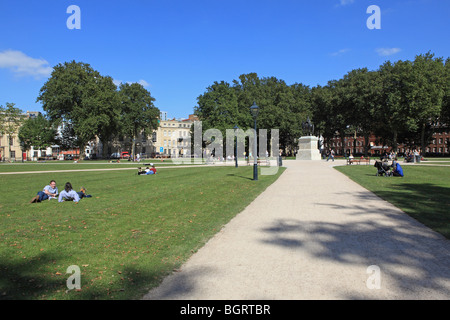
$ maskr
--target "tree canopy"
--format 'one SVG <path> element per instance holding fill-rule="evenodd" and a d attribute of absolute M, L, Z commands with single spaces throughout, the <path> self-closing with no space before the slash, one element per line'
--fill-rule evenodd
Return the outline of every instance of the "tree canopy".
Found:
<path fill-rule="evenodd" d="M 201 95 L 197 98 L 198 102 L 194 112 L 202 120 L 203 130 L 214 128 L 225 133 L 225 129 L 230 129 L 237 125 L 244 130 L 253 126 L 249 108 L 254 101 L 261 108 L 257 121 L 258 128 L 279 129 L 281 148 L 295 149 L 297 140 L 303 133 L 300 125 L 310 116 L 316 125 L 316 135 L 322 135 L 327 141 L 338 135 L 343 142 L 345 136 L 364 136 L 365 153 L 369 151 L 369 138 L 372 133 L 380 138 L 380 142 L 396 149 L 400 142 L 425 148 L 433 133 L 433 126 L 437 124 L 450 123 L 449 97 L 450 93 L 450 59 L 437 58 L 431 52 L 415 56 L 414 61 L 387 61 L 376 70 L 370 70 L 363 68 L 351 70 L 338 80 L 331 80 L 324 86 L 318 85 L 312 88 L 298 83 L 289 86 L 282 80 L 272 77 L 261 78 L 255 73 L 242 74 L 230 84 L 224 81 L 214 83 Z"/>
<path fill-rule="evenodd" d="M 274 77 L 260 78 L 254 73 L 240 75 L 238 80 L 233 80 L 232 85 L 224 81 L 214 83 L 207 88 L 206 92 L 198 97 L 198 105 L 194 108 L 194 112 L 202 122 L 203 130 L 214 128 L 220 130 L 225 137 L 225 129 L 232 129 L 236 124 L 242 131 L 254 127 L 253 119 L 249 108 L 254 102 L 258 105 L 260 110 L 257 120 L 257 127 L 263 129 L 278 129 L 281 148 L 294 147 L 295 141 L 301 134 L 301 122 L 306 120 L 308 116 L 312 115 L 310 107 L 309 87 L 299 84 L 288 86 L 285 82 Z"/>
<path fill-rule="evenodd" d="M 56 142 L 56 138 L 57 132 L 52 126 L 50 122 L 40 113 L 37 117 L 31 118 L 26 119 L 23 124 L 20 128 L 18 134 L 23 150 L 28 150 L 32 147 L 41 150 L 51 146 L 52 144 Z"/>
<path fill-rule="evenodd" d="M 85 146 L 88 142 L 98 136 L 102 142 L 107 142 L 118 128 L 119 110 L 120 106 L 117 92 L 117 88 L 111 77 L 102 75 L 88 64 L 73 61 L 55 66 L 51 76 L 41 89 L 37 101 L 42 102 L 43 108 L 52 122 L 70 122 L 81 146 Z"/>
<path fill-rule="evenodd" d="M 132 138 L 132 156 L 135 157 L 135 140 L 139 133 L 148 136 L 152 131 L 158 127 L 159 109 L 155 107 L 153 103 L 155 100 L 151 95 L 141 84 L 135 83 L 129 84 L 120 84 L 119 98 L 120 96 L 120 127 L 122 132 L 126 135 Z"/>

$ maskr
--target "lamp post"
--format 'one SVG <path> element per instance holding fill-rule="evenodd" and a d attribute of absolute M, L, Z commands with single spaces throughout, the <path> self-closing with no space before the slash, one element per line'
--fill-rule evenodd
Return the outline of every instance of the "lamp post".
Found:
<path fill-rule="evenodd" d="M 259 108 L 256 104 L 255 101 L 252 106 L 250 108 L 251 113 L 254 119 L 255 134 L 254 141 L 254 165 L 253 176 L 253 180 L 258 180 L 258 176 L 257 159 L 257 129 L 256 122 L 259 112 Z"/>
<path fill-rule="evenodd" d="M 240 128 L 236 125 L 235 124 L 234 129 L 236 139 L 235 150 L 235 166 L 237 169 L 238 165 L 238 160 L 237 145 L 238 141 L 237 136 L 237 130 Z"/>

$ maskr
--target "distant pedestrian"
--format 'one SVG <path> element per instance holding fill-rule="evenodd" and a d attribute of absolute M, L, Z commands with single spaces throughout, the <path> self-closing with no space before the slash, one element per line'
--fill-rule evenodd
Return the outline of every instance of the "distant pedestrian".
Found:
<path fill-rule="evenodd" d="M 334 154 L 335 154 L 333 149 L 331 149 L 329 153 L 329 155 L 327 161 L 330 160 L 330 157 L 334 163 Z"/>

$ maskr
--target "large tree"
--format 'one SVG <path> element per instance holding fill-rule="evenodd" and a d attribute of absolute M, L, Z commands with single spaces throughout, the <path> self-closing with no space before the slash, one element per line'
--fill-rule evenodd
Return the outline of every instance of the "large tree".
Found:
<path fill-rule="evenodd" d="M 377 115 L 377 111 L 382 103 L 380 94 L 382 85 L 379 73 L 375 71 L 370 71 L 366 68 L 352 70 L 343 77 L 344 89 L 344 107 L 351 112 L 346 112 L 349 127 L 356 135 L 364 137 L 364 152 L 367 157 L 369 147 L 369 137 L 376 128 L 379 123 Z M 356 150 L 356 143 L 354 147 Z"/>
<path fill-rule="evenodd" d="M 64 122 L 70 122 L 73 126 L 74 131 L 80 143 L 82 153 L 84 153 L 84 146 L 91 140 L 98 136 L 104 147 L 114 133 L 117 132 L 120 106 L 117 92 L 117 88 L 111 77 L 102 75 L 88 64 L 73 61 L 55 66 L 51 76 L 41 89 L 37 101 L 41 102 L 51 121 L 59 123 Z M 104 156 L 107 148 L 103 148 Z"/>
<path fill-rule="evenodd" d="M 413 66 L 411 61 L 404 61 L 400 60 L 392 64 L 389 60 L 379 67 L 382 84 L 382 103 L 376 114 L 381 121 L 379 126 L 375 130 L 376 135 L 382 139 L 383 143 L 391 146 L 396 152 L 399 142 L 404 142 L 400 138 L 417 129 L 417 126 L 412 107 L 412 94 L 411 89 L 413 85 L 413 79 L 412 71 Z"/>
<path fill-rule="evenodd" d="M 126 83 L 120 85 L 120 89 L 119 93 L 121 105 L 121 118 L 120 116 L 121 131 L 126 135 L 132 138 L 132 156 L 134 160 L 135 154 L 136 137 L 140 134 L 147 136 L 155 129 L 158 127 L 159 109 L 154 106 L 153 101 L 156 101 L 151 95 L 149 91 L 144 88 L 141 84 L 135 83 L 130 84 Z"/>
<path fill-rule="evenodd" d="M 432 127 L 436 124 L 441 113 L 442 105 L 445 92 L 445 70 L 443 58 L 436 58 L 430 52 L 423 55 L 417 55 L 413 63 L 412 73 L 411 100 L 412 113 L 416 121 L 417 130 L 419 134 L 420 145 L 424 152 L 433 134 Z"/>
<path fill-rule="evenodd" d="M 63 122 L 60 126 L 60 131 L 56 142 L 59 146 L 61 150 L 71 150 L 82 147 L 76 135 L 72 124 L 68 122 Z"/>
<path fill-rule="evenodd" d="M 56 140 L 55 140 L 57 133 L 50 121 L 45 118 L 41 113 L 37 117 L 31 118 L 26 119 L 23 124 L 20 128 L 18 134 L 23 150 L 29 150 L 32 146 L 36 149 L 41 150 L 51 146 Z"/>
<path fill-rule="evenodd" d="M 450 58 L 447 58 L 445 65 L 444 86 L 444 94 L 441 113 L 441 124 L 450 127 Z"/>
<path fill-rule="evenodd" d="M 301 84 L 296 84 L 289 86 L 282 80 L 273 77 L 261 78 L 255 73 L 241 74 L 238 80 L 233 80 L 232 85 L 223 81 L 214 83 L 208 87 L 206 92 L 198 97 L 198 104 L 195 108 L 195 113 L 202 122 L 203 130 L 214 128 L 220 130 L 224 136 L 226 129 L 231 129 L 236 125 L 245 131 L 254 127 L 254 122 L 249 109 L 255 101 L 260 110 L 257 120 L 257 128 L 266 129 L 270 140 L 271 129 L 279 129 L 280 147 L 295 149 L 295 140 L 301 136 L 301 122 L 306 120 L 311 113 L 310 108 L 310 91 L 308 87 Z"/>
<path fill-rule="evenodd" d="M 215 82 L 207 88 L 206 92 L 201 95 L 197 98 L 198 104 L 194 109 L 195 114 L 197 115 L 202 122 L 202 128 L 206 130 L 212 128 L 220 130 L 224 135 L 226 129 L 230 129 L 237 125 L 242 126 L 243 124 L 242 120 L 243 118 L 238 107 L 238 99 L 236 91 L 226 82 L 222 81 L 220 82 Z"/>

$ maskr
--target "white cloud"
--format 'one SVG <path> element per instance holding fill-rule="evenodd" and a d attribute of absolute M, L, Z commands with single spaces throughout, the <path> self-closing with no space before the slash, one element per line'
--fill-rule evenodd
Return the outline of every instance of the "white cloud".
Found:
<path fill-rule="evenodd" d="M 138 81 L 138 83 L 142 85 L 144 87 L 148 87 L 151 85 L 146 81 L 141 79 L 141 80 Z"/>
<path fill-rule="evenodd" d="M 342 49 L 336 52 L 331 53 L 330 55 L 333 56 L 339 56 L 344 54 L 350 51 L 350 49 L 346 48 L 344 49 Z"/>
<path fill-rule="evenodd" d="M 343 6 L 348 5 L 354 3 L 355 0 L 340 0 L 340 6 Z"/>
<path fill-rule="evenodd" d="M 375 51 L 381 56 L 388 56 L 393 55 L 401 51 L 401 49 L 399 48 L 379 48 Z"/>
<path fill-rule="evenodd" d="M 150 86 L 150 84 L 146 81 L 142 79 L 136 82 L 132 82 L 128 81 L 126 83 L 130 84 L 135 83 L 141 84 L 144 88 L 146 88 Z M 121 80 L 113 79 L 113 82 L 116 86 L 120 86 L 120 84 L 125 83 Z"/>
<path fill-rule="evenodd" d="M 123 81 L 121 80 L 113 79 L 113 82 L 118 88 L 122 82 L 123 84 Z"/>
<path fill-rule="evenodd" d="M 30 57 L 20 51 L 14 50 L 7 50 L 0 52 L 0 68 L 4 68 L 10 70 L 17 75 L 22 76 L 32 76 L 36 78 L 46 77 L 50 76 L 53 69 L 46 60 L 42 59 L 38 59 Z"/>

